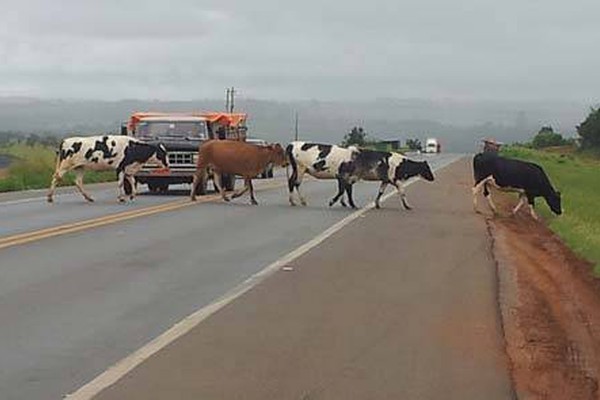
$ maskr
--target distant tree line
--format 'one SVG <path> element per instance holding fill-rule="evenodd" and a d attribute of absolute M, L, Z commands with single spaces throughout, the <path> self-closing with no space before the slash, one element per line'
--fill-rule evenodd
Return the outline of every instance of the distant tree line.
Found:
<path fill-rule="evenodd" d="M 581 148 L 587 150 L 600 150 L 600 107 L 598 108 L 592 108 L 588 116 L 581 124 L 577 126 L 577 131 L 581 139 Z"/>
<path fill-rule="evenodd" d="M 359 126 L 354 126 L 344 137 L 341 146 L 346 147 L 352 145 L 360 147 L 377 147 L 381 142 L 374 138 L 370 137 L 363 127 Z M 422 150 L 422 142 L 417 138 L 411 138 L 406 140 L 405 149 L 413 150 L 414 151 L 418 150 Z"/>
<path fill-rule="evenodd" d="M 0 131 L 0 146 L 4 146 L 9 144 L 18 143 L 33 147 L 35 145 L 43 145 L 53 147 L 57 147 L 60 143 L 63 138 L 56 135 L 42 135 L 34 133 L 27 133 L 11 131 Z"/>

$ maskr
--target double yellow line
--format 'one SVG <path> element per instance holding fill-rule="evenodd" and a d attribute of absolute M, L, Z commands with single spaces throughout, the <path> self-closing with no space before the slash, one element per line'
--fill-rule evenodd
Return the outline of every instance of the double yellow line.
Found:
<path fill-rule="evenodd" d="M 90 229 L 141 217 L 175 210 L 194 205 L 200 203 L 204 203 L 216 200 L 220 200 L 220 195 L 214 195 L 200 196 L 196 202 L 192 202 L 188 198 L 171 202 L 164 204 L 137 209 L 86 220 L 19 234 L 12 235 L 0 238 L 0 249 L 58 236 Z M 260 187 L 255 191 L 261 191 L 281 187 L 281 182 Z"/>

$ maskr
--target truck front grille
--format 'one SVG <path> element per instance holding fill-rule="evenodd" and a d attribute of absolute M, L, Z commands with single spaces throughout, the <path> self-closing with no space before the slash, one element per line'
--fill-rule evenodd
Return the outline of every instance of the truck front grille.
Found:
<path fill-rule="evenodd" d="M 169 152 L 168 155 L 169 163 L 172 165 L 180 165 L 185 164 L 189 165 L 191 164 L 195 164 L 195 153 L 183 152 Z"/>

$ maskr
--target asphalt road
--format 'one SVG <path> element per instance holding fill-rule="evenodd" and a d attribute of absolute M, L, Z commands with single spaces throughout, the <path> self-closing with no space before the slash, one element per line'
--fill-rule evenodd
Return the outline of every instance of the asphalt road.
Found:
<path fill-rule="evenodd" d="M 227 205 L 217 201 L 190 206 L 18 245 L 0 249 L 0 391 L 2 399 L 46 399 L 59 398 L 73 391 L 195 310 L 210 303 L 273 261 L 297 247 L 351 213 L 344 208 L 327 208 L 326 203 L 336 190 L 333 181 L 309 181 L 304 187 L 310 206 L 291 208 L 287 203 L 287 189 L 283 186 L 258 192 L 259 207 L 251 207 L 244 197 Z M 169 202 L 186 200 L 185 190 L 177 196 L 140 196 L 134 204 L 117 205 L 115 187 L 102 185 L 91 192 L 98 202 L 86 204 L 78 194 L 66 193 L 59 196 L 54 204 L 45 203 L 42 191 L 0 199 L 0 238 L 16 234 L 85 220 Z M 378 184 L 362 183 L 356 186 L 355 199 L 359 205 L 371 201 L 376 193 Z M 428 157 L 433 168 L 446 164 L 459 156 L 446 154 Z"/>
<path fill-rule="evenodd" d="M 362 400 L 366 399 L 457 400 L 471 399 L 502 400 L 515 399 L 510 378 L 498 308 L 496 268 L 484 219 L 473 212 L 470 199 L 471 175 L 470 160 L 465 158 L 439 172 L 436 184 L 418 182 L 409 188 L 415 202 L 415 211 L 402 212 L 397 202 L 387 200 L 385 209 L 360 212 L 341 230 L 335 232 L 319 245 L 273 269 L 270 275 L 180 336 L 152 353 L 146 347 L 73 395 L 70 400 L 83 400 L 100 390 L 93 400 L 195 400 L 199 399 L 290 400 Z M 141 354 L 153 354 L 133 369 L 123 371 L 122 366 Z M 105 379 L 116 372 L 121 379 Z"/>

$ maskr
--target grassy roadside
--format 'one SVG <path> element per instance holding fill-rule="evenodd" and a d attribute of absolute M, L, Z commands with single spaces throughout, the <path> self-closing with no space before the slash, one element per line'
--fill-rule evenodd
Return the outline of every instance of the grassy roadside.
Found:
<path fill-rule="evenodd" d="M 5 154 L 11 156 L 14 160 L 10 165 L 0 176 L 0 192 L 15 191 L 45 188 L 49 187 L 52 175 L 55 169 L 56 157 L 55 150 L 47 146 L 39 145 L 30 146 L 20 143 L 16 143 L 0 147 L 0 154 Z M 85 173 L 84 182 L 91 183 L 110 181 L 116 180 L 116 175 L 114 171 L 98 172 L 90 171 Z M 74 175 L 70 173 L 65 176 L 65 180 L 60 186 L 73 185 Z"/>
<path fill-rule="evenodd" d="M 600 160 L 590 156 L 584 156 L 572 153 L 568 154 L 557 152 L 545 152 L 517 146 L 507 146 L 502 150 L 502 154 L 508 157 L 531 161 L 540 164 L 549 176 L 553 186 L 562 193 L 564 215 L 557 217 L 553 215 L 543 200 L 538 198 L 536 208 L 548 223 L 551 229 L 556 233 L 578 254 L 595 263 L 594 273 L 600 277 L 600 206 Z"/>

